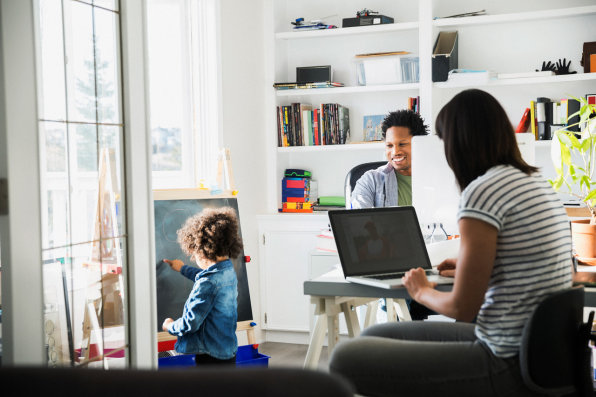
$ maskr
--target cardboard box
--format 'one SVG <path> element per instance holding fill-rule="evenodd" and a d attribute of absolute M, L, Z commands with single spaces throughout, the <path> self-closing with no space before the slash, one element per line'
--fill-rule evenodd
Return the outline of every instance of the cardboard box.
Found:
<path fill-rule="evenodd" d="M 447 81 L 449 71 L 458 68 L 458 31 L 445 31 L 439 33 L 433 49 L 432 62 L 432 81 L 434 82 Z"/>

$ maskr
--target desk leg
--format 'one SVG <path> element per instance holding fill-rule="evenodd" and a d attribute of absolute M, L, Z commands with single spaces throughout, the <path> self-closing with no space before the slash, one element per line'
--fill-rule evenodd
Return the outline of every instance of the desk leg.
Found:
<path fill-rule="evenodd" d="M 328 330 L 327 334 L 328 338 L 328 350 L 327 350 L 329 357 L 331 354 L 331 352 L 339 340 L 339 321 L 338 314 L 327 314 L 327 324 Z"/>
<path fill-rule="evenodd" d="M 412 321 L 407 304 L 405 300 L 406 299 L 396 299 L 394 303 L 397 307 L 397 309 L 399 316 L 399 320 L 402 321 Z"/>
<path fill-rule="evenodd" d="M 315 304 L 315 312 L 316 318 L 313 332 L 311 336 L 303 368 L 316 369 L 318 365 L 321 352 L 326 331 L 327 331 L 327 317 L 325 311 L 325 300 L 322 298 L 313 298 L 312 300 Z"/>
<path fill-rule="evenodd" d="M 375 300 L 367 304 L 366 314 L 364 324 L 364 328 L 367 328 L 372 325 L 376 323 L 376 319 L 378 308 L 378 299 Z"/>
<path fill-rule="evenodd" d="M 345 318 L 348 331 L 348 335 L 351 337 L 360 336 L 360 328 L 356 311 L 355 312 L 356 308 L 349 302 L 345 302 L 341 304 L 341 308 Z"/>
<path fill-rule="evenodd" d="M 397 317 L 395 303 L 394 299 L 390 298 L 386 298 L 386 308 L 387 322 L 395 322 L 397 321 Z"/>

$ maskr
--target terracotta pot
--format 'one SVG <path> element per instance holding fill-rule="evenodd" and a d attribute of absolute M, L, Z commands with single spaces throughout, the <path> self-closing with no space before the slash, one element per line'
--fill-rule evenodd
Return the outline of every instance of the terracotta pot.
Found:
<path fill-rule="evenodd" d="M 586 219 L 584 220 L 575 220 L 571 221 L 571 225 L 573 245 L 579 258 L 596 258 L 596 225 L 590 225 L 590 219 Z"/>

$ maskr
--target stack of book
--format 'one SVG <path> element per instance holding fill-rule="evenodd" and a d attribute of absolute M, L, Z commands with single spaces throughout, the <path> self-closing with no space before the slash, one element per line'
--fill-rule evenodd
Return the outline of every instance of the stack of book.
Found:
<path fill-rule="evenodd" d="M 278 147 L 299 146 L 311 146 L 324 145 L 345 144 L 350 134 L 349 117 L 349 109 L 341 105 L 334 103 L 321 104 L 320 107 L 314 108 L 311 104 L 293 103 L 288 106 L 277 106 L 277 121 L 278 143 Z"/>
<path fill-rule="evenodd" d="M 574 98 L 568 98 L 554 99 L 543 97 L 539 97 L 535 100 L 531 100 L 530 105 L 524 112 L 515 132 L 530 132 L 534 134 L 536 140 L 550 140 L 557 130 L 565 129 L 575 133 L 578 138 L 580 135 L 580 130 L 578 125 L 579 117 L 577 113 L 580 109 L 580 102 Z M 590 95 L 585 96 L 589 99 Z"/>
<path fill-rule="evenodd" d="M 295 173 L 288 173 L 289 170 L 286 170 L 286 175 L 282 180 L 282 205 L 281 212 L 314 212 L 310 200 L 310 173 L 304 173 L 299 176 L 286 176 L 289 175 L 295 175 Z"/>

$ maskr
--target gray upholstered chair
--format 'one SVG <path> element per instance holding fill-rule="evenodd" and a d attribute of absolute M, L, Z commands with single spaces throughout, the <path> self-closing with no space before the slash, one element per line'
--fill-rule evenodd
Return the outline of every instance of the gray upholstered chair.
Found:
<path fill-rule="evenodd" d="M 543 395 L 558 396 L 577 396 L 585 397 L 594 395 L 590 364 L 591 355 L 588 340 L 595 338 L 591 336 L 592 312 L 587 323 L 583 323 L 584 292 L 583 287 L 575 287 L 551 295 L 541 302 L 532 314 L 524 328 L 520 350 L 520 366 L 524 383 L 529 390 Z M 372 361 L 386 362 L 395 356 L 391 348 L 395 341 L 389 338 L 369 337 L 365 336 L 339 343 L 334 349 L 329 364 L 331 372 L 343 375 L 353 383 L 358 393 L 364 395 L 387 396 L 392 395 L 399 386 L 384 372 L 378 379 L 350 379 L 350 374 L 359 373 L 358 364 L 368 368 L 371 360 L 363 359 L 365 355 L 375 355 Z M 477 390 L 478 395 L 483 395 L 482 390 Z M 367 373 L 371 373 L 370 367 Z"/>

